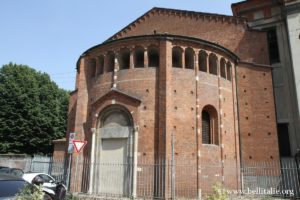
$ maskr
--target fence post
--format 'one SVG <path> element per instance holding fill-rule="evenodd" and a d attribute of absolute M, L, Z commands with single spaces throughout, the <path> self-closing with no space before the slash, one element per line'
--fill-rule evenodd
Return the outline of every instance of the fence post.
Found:
<path fill-rule="evenodd" d="M 29 171 L 34 171 L 32 170 L 33 162 L 33 157 L 30 157 L 30 167 Z"/>
<path fill-rule="evenodd" d="M 49 159 L 49 163 L 48 174 L 52 175 L 53 162 L 54 160 L 52 156 L 48 158 L 51 158 Z"/>
<path fill-rule="evenodd" d="M 243 195 L 244 187 L 244 167 L 245 167 L 243 163 L 241 165 L 241 170 L 240 168 L 241 174 L 241 192 L 242 190 L 241 195 Z"/>

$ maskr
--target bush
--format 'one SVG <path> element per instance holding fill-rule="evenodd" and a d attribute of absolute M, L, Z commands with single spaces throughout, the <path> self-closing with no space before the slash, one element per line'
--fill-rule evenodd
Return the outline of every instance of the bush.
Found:
<path fill-rule="evenodd" d="M 27 186 L 25 186 L 16 197 L 16 200 L 43 200 L 44 198 L 44 194 L 45 194 L 42 189 L 42 186 L 33 187 L 29 185 Z"/>
<path fill-rule="evenodd" d="M 228 194 L 224 188 L 221 187 L 223 186 L 219 183 L 218 183 L 214 185 L 213 188 L 213 193 L 205 198 L 207 199 L 205 200 L 227 200 L 229 199 Z"/>

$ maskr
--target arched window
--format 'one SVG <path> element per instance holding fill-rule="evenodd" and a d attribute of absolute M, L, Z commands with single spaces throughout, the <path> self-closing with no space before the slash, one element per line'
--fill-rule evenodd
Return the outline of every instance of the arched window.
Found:
<path fill-rule="evenodd" d="M 172 52 L 172 66 L 176 68 L 182 68 L 182 49 L 179 47 L 173 47 Z"/>
<path fill-rule="evenodd" d="M 209 105 L 208 105 L 204 107 L 201 114 L 202 114 L 202 118 L 201 116 L 202 122 L 202 143 L 205 144 L 213 144 L 217 145 L 219 144 L 218 125 L 218 115 L 216 110 L 213 106 Z"/>
<path fill-rule="evenodd" d="M 142 47 L 138 47 L 135 49 L 134 56 L 134 67 L 137 68 L 143 68 L 144 66 L 144 48 Z"/>
<path fill-rule="evenodd" d="M 194 69 L 194 56 L 195 54 L 193 49 L 191 48 L 187 48 L 185 51 L 185 68 L 190 69 Z"/>
<path fill-rule="evenodd" d="M 211 132 L 210 127 L 211 129 L 210 120 L 210 116 L 208 112 L 204 110 L 203 112 L 202 110 L 202 143 L 205 144 L 210 144 L 211 142 L 211 134 L 210 134 Z"/>
<path fill-rule="evenodd" d="M 198 58 L 199 62 L 199 70 L 205 72 L 207 72 L 207 53 L 203 50 L 202 49 L 199 53 L 198 57 L 199 59 Z"/>
<path fill-rule="evenodd" d="M 96 62 L 94 58 L 90 59 L 89 60 L 88 65 L 89 67 L 90 77 L 95 77 L 96 73 Z"/>
<path fill-rule="evenodd" d="M 106 70 L 108 72 L 110 72 L 114 71 L 115 65 L 115 56 L 114 52 L 110 51 L 107 53 L 107 60 L 108 58 Z"/>
<path fill-rule="evenodd" d="M 159 52 L 158 48 L 154 46 L 150 46 L 149 48 L 148 46 L 148 63 L 149 67 L 159 67 Z"/>
<path fill-rule="evenodd" d="M 101 54 L 98 58 L 98 63 L 99 61 L 97 71 L 97 75 L 103 74 L 104 70 L 104 56 L 102 55 Z"/>
<path fill-rule="evenodd" d="M 119 69 L 121 70 L 125 69 L 129 69 L 130 65 L 130 50 L 126 48 L 124 48 L 120 50 L 119 63 Z"/>
<path fill-rule="evenodd" d="M 226 79 L 226 62 L 224 58 L 221 58 L 220 63 L 220 69 L 221 77 Z"/>
<path fill-rule="evenodd" d="M 217 56 L 215 54 L 211 53 L 209 56 L 209 73 L 212 74 L 216 75 L 218 74 L 217 63 Z"/>
<path fill-rule="evenodd" d="M 227 73 L 227 80 L 231 81 L 232 79 L 232 66 L 230 62 L 227 62 L 227 67 L 226 65 Z"/>

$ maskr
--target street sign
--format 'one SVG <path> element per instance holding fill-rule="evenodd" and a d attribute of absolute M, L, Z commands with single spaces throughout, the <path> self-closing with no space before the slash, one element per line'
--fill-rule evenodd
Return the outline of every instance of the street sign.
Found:
<path fill-rule="evenodd" d="M 73 140 L 73 142 L 76 152 L 79 153 L 84 147 L 87 143 L 87 141 Z"/>
<path fill-rule="evenodd" d="M 74 142 L 72 141 L 75 140 L 76 133 L 70 133 L 69 138 L 69 143 L 70 143 Z"/>
<path fill-rule="evenodd" d="M 76 134 L 77 133 L 70 133 L 69 136 L 69 142 L 68 149 L 68 153 L 71 154 L 74 152 L 74 146 L 73 141 L 75 140 Z"/>

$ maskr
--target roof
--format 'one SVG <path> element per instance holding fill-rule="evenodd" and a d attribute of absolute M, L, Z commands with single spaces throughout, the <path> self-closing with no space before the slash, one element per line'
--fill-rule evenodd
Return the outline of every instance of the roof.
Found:
<path fill-rule="evenodd" d="M 231 4 L 232 11 L 234 16 L 236 16 L 240 15 L 244 13 L 253 12 L 257 10 L 260 10 L 267 7 L 279 5 L 282 5 L 282 1 L 280 0 L 275 0 L 277 1 L 271 0 L 245 0 L 243 1 Z"/>
<path fill-rule="evenodd" d="M 231 6 L 235 6 L 241 4 L 243 4 L 247 2 L 247 0 L 244 0 L 239 2 L 233 3 L 232 2 Z"/>
<path fill-rule="evenodd" d="M 218 14 L 214 13 L 209 13 L 193 11 L 183 10 L 177 9 L 173 9 L 157 7 L 154 7 L 148 11 L 138 18 L 129 24 L 109 38 L 108 40 L 112 40 L 118 38 L 116 37 L 122 33 L 122 32 L 126 32 L 126 30 L 130 30 L 132 28 L 130 27 L 136 24 L 136 23 L 143 19 L 151 13 L 157 12 L 162 13 L 166 12 L 167 13 L 177 13 L 184 16 L 185 15 L 187 15 L 193 17 L 199 18 L 199 16 L 201 16 L 218 17 L 227 19 L 230 21 L 241 22 L 244 24 L 246 23 L 247 19 L 243 17 L 227 15 Z"/>
<path fill-rule="evenodd" d="M 174 39 L 178 39 L 182 40 L 195 42 L 200 44 L 204 44 L 224 52 L 231 56 L 234 60 L 238 60 L 239 59 L 237 55 L 228 49 L 217 43 L 216 43 L 198 38 L 186 36 L 179 35 L 165 34 L 158 34 L 154 35 L 142 35 L 126 37 L 114 40 L 108 40 L 100 44 L 94 46 L 88 49 L 84 52 L 82 54 L 78 59 L 76 64 L 76 68 L 78 72 L 79 66 L 79 60 L 91 51 L 95 49 L 105 45 L 110 44 L 121 41 L 133 40 L 136 41 L 142 39 L 142 40 L 147 38 L 158 39 L 167 39 L 165 38 Z"/>
<path fill-rule="evenodd" d="M 247 19 L 243 17 L 218 14 L 214 13 L 209 13 L 192 11 L 176 9 L 163 8 L 159 7 L 154 7 L 148 11 L 138 18 L 129 24 L 119 31 L 102 43 L 90 48 L 83 53 L 81 55 L 78 59 L 76 63 L 76 68 L 78 73 L 79 67 L 79 63 L 80 59 L 86 55 L 89 51 L 103 45 L 108 44 L 111 42 L 115 41 L 116 39 L 121 40 L 116 37 L 119 35 L 123 32 L 126 32 L 126 30 L 131 30 L 131 26 L 135 26 L 135 24 L 142 20 L 146 17 L 149 17 L 151 13 L 157 12 L 162 13 L 168 12 L 171 13 L 177 13 L 183 16 L 187 16 L 192 17 L 199 18 L 200 16 L 217 17 L 227 20 L 232 23 L 237 24 L 242 23 L 243 25 L 247 24 Z M 169 37 L 167 36 L 176 37 L 180 37 L 179 35 L 165 34 L 157 34 L 156 37 Z M 135 39 L 143 37 L 147 37 L 150 35 L 137 35 L 139 36 L 135 36 L 125 37 L 124 39 L 129 38 L 127 39 L 133 38 L 131 39 Z M 227 49 L 219 45 L 215 45 L 229 51 L 232 56 L 234 54 Z M 180 36 L 183 38 L 189 38 L 191 39 L 193 37 L 185 36 Z M 206 41 L 199 38 L 193 38 L 195 40 L 204 41 Z M 155 38 L 155 35 L 150 36 Z M 208 41 L 205 42 L 209 43 Z M 235 54 L 234 57 L 236 57 Z"/>
<path fill-rule="evenodd" d="M 99 46 L 103 45 L 117 41 L 128 40 L 135 40 L 149 38 L 164 39 L 168 39 L 185 41 L 194 42 L 199 44 L 206 45 L 224 52 L 229 55 L 233 57 L 231 58 L 238 59 L 237 55 L 225 47 L 223 46 L 218 43 L 202 39 L 188 36 L 181 35 L 167 34 L 158 34 L 154 35 L 144 35 L 132 36 L 123 38 L 116 40 L 107 41 L 99 45 L 95 46 L 96 49 Z M 93 47 L 86 51 L 88 51 L 94 48 L 95 47 Z"/>

